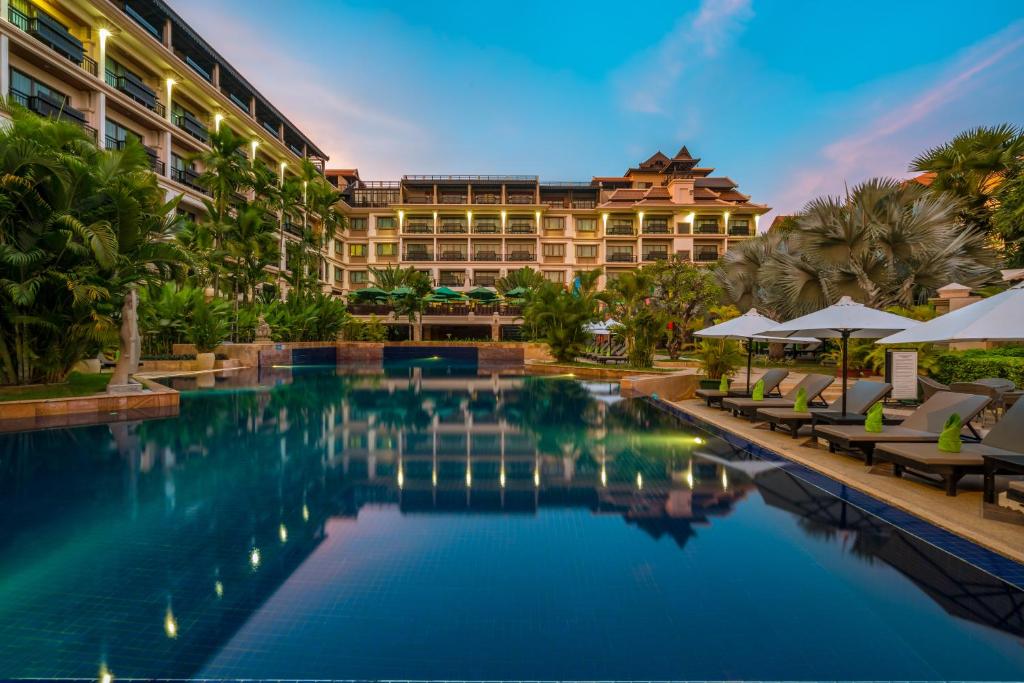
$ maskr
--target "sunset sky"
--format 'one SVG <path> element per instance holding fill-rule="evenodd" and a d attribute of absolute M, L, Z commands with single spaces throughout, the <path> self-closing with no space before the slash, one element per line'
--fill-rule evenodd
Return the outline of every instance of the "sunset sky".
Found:
<path fill-rule="evenodd" d="M 1006 122 L 1024 125 L 1024 1 L 993 0 L 910 2 L 790 2 L 759 0 L 715 0 L 643 3 L 601 2 L 440 3 L 393 0 L 297 0 L 285 4 L 263 0 L 172 0 L 172 6 L 331 156 L 329 167 L 357 167 L 364 179 L 395 179 L 406 173 L 532 173 L 546 180 L 579 180 L 619 173 L 659 149 L 673 154 L 683 143 L 706 164 L 739 181 L 741 190 L 785 213 L 799 209 L 807 200 L 875 175 L 903 175 L 912 156 L 968 127 Z"/>

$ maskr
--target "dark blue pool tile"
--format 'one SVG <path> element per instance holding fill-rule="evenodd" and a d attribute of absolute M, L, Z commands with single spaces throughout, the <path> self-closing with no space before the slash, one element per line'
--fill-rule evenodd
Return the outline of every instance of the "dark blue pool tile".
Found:
<path fill-rule="evenodd" d="M 766 461 L 778 463 L 794 476 L 835 496 L 899 529 L 920 539 L 1018 588 L 1024 589 L 1024 566 L 993 551 L 875 498 L 865 493 L 791 460 L 778 453 L 746 439 L 722 427 L 706 422 L 663 400 L 645 397 L 645 401 L 674 416 L 691 427 L 695 427 L 724 440 L 731 445 Z"/>

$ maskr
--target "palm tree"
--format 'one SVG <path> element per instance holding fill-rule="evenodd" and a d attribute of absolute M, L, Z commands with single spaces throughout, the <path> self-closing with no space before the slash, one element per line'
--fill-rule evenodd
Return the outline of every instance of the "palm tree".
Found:
<path fill-rule="evenodd" d="M 825 197 L 812 200 L 798 217 L 796 227 L 786 235 L 763 235 L 726 254 L 718 276 L 728 296 L 740 307 L 756 306 L 771 315 L 787 319 L 830 305 L 845 295 L 873 307 L 908 306 L 925 301 L 937 288 L 954 281 L 976 288 L 992 280 L 998 260 L 979 233 L 961 228 L 957 216 L 957 204 L 946 195 L 929 192 L 924 186 L 887 179 L 873 179 L 856 186 L 843 197 Z"/>
<path fill-rule="evenodd" d="M 509 291 L 519 288 L 529 291 L 537 290 L 547 282 L 542 273 L 527 266 L 519 269 L 508 272 L 506 275 L 496 280 L 495 286 L 499 293 L 504 294 Z"/>
<path fill-rule="evenodd" d="M 267 278 L 267 266 L 276 264 L 279 259 L 277 229 L 270 214 L 261 206 L 255 203 L 244 203 L 238 207 L 225 236 L 225 249 L 234 277 L 236 295 L 241 294 L 242 303 L 248 303 L 254 299 L 256 290 Z"/>
<path fill-rule="evenodd" d="M 235 195 L 253 185 L 252 167 L 244 153 L 246 142 L 242 137 L 236 135 L 225 125 L 210 135 L 208 151 L 195 155 L 192 159 L 199 161 L 204 169 L 196 181 L 210 193 L 212 200 L 204 200 L 207 216 L 206 225 L 213 237 L 213 258 L 211 265 L 214 292 L 220 292 L 220 254 L 225 232 L 229 229 L 232 206 L 235 202 Z"/>
<path fill-rule="evenodd" d="M 599 318 L 599 301 L 597 297 L 597 283 L 601 273 L 600 269 L 578 272 L 579 286 L 570 291 L 559 284 L 544 281 L 532 292 L 523 310 L 524 326 L 533 336 L 546 342 L 556 360 L 563 362 L 571 362 L 584 351 L 589 337 L 584 326 L 595 321 Z"/>
<path fill-rule="evenodd" d="M 627 361 L 632 367 L 652 367 L 654 358 L 654 350 L 665 328 L 666 319 L 663 312 L 651 304 L 656 290 L 656 280 L 651 268 L 641 268 L 634 271 L 622 273 L 609 284 L 605 294 L 612 316 L 618 323 L 611 332 L 625 341 Z"/>
<path fill-rule="evenodd" d="M 424 299 L 432 290 L 431 280 L 428 275 L 411 267 L 403 267 L 395 265 L 382 268 L 370 268 L 370 273 L 376 286 L 390 292 L 397 290 L 408 290 L 407 292 L 392 299 L 396 315 L 406 317 L 409 322 L 409 335 L 411 339 L 418 339 L 421 335 L 417 324 L 425 304 Z"/>

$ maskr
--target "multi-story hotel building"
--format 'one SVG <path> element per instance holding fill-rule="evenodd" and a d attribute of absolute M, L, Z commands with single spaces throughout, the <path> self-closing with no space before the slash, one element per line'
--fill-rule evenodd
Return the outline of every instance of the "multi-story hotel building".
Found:
<path fill-rule="evenodd" d="M 586 182 L 545 182 L 536 176 L 438 175 L 407 175 L 397 181 L 364 181 L 355 170 L 327 170 L 327 178 L 342 190 L 350 225 L 343 244 L 340 240 L 333 247 L 332 288 L 337 292 L 361 288 L 371 282 L 369 268 L 395 264 L 410 265 L 427 272 L 438 286 L 458 287 L 489 286 L 507 272 L 528 266 L 541 271 L 549 280 L 570 284 L 575 271 L 603 267 L 605 278 L 672 255 L 698 263 L 713 263 L 735 242 L 756 235 L 759 217 L 770 210 L 739 191 L 736 182 L 703 165 L 684 146 L 673 158 L 659 152 L 619 177 L 595 177 Z"/>
<path fill-rule="evenodd" d="M 0 94 L 41 115 L 64 119 L 81 125 L 103 149 L 121 147 L 129 136 L 136 136 L 148 150 L 155 174 L 169 195 L 183 194 L 181 209 L 197 217 L 203 213 L 204 190 L 195 182 L 203 169 L 192 157 L 206 150 L 210 131 L 225 125 L 251 142 L 246 149 L 250 158 L 260 159 L 283 174 L 298 167 L 297 160 L 307 157 L 322 169 L 327 156 L 162 0 L 0 0 Z M 285 232 L 297 239 L 301 229 L 285 224 Z"/>

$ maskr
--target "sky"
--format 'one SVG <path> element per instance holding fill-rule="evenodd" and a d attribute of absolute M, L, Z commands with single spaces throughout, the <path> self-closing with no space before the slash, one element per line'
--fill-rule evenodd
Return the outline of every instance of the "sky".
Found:
<path fill-rule="evenodd" d="M 684 144 L 707 165 L 737 181 L 752 200 L 790 214 L 818 195 L 842 193 L 845 188 L 872 176 L 906 176 L 913 157 L 968 128 L 1005 122 L 1024 126 L 1024 0 L 839 1 L 761 0 L 686 0 L 637 4 L 599 0 L 496 3 L 472 1 L 358 0 L 170 0 L 173 7 L 231 63 L 330 156 L 329 168 L 358 168 L 364 180 L 394 180 L 405 174 L 535 174 L 548 181 L 587 180 L 596 175 L 617 175 L 659 150 L 672 155 Z"/>

